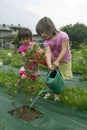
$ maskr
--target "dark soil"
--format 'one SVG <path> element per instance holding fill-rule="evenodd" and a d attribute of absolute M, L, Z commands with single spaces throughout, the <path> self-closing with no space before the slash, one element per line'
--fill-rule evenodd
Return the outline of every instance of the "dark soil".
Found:
<path fill-rule="evenodd" d="M 10 114 L 14 116 L 15 117 L 19 118 L 25 121 L 29 122 L 35 119 L 42 117 L 43 114 L 41 112 L 37 111 L 36 110 L 31 108 L 27 106 L 23 106 L 25 107 L 18 108 L 15 110 L 10 112 Z"/>

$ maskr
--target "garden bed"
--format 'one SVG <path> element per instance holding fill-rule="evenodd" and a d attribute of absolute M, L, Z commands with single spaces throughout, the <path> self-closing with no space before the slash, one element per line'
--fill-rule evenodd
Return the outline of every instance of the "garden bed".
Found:
<path fill-rule="evenodd" d="M 36 119 L 40 118 L 43 114 L 41 112 L 37 111 L 34 109 L 33 109 L 28 106 L 24 106 L 22 107 L 21 107 L 9 112 L 9 113 L 15 117 L 23 120 L 29 122 Z"/>
<path fill-rule="evenodd" d="M 0 129 L 14 130 L 18 129 L 16 130 L 54 130 L 52 129 L 59 130 L 87 130 L 87 111 L 81 110 L 75 107 L 71 107 L 63 104 L 62 103 L 49 100 L 46 100 L 40 97 L 34 105 L 32 109 L 41 113 L 42 113 L 43 116 L 41 116 L 38 118 L 34 119 L 31 121 L 25 121 L 22 119 L 18 119 L 20 118 L 15 117 L 8 112 L 10 112 L 21 107 L 21 104 L 18 99 L 14 102 L 16 103 L 14 107 L 14 105 L 12 105 L 12 101 L 9 96 L 9 95 L 4 94 L 0 94 Z M 34 96 L 33 99 L 35 98 Z"/>
<path fill-rule="evenodd" d="M 69 80 L 65 81 L 65 85 L 69 87 L 67 90 L 67 88 L 65 89 L 64 90 L 60 96 L 62 102 L 51 100 L 46 100 L 41 97 L 37 100 L 31 109 L 30 108 L 31 103 L 30 100 L 26 107 L 22 105 L 23 97 L 22 95 L 21 95 L 13 99 L 12 98 L 9 94 L 10 93 L 6 93 L 7 89 L 11 87 L 15 90 L 16 86 L 13 87 L 14 81 L 14 76 L 16 79 L 16 75 L 11 71 L 5 75 L 5 76 L 3 79 L 4 74 L 4 70 L 8 71 L 6 70 L 10 69 L 10 66 L 4 66 L 0 68 L 3 72 L 3 75 L 1 79 L 1 84 L 5 83 L 9 86 L 8 87 L 5 85 L 7 87 L 0 87 L 0 129 L 14 130 L 18 129 L 16 130 L 30 130 L 54 130 L 52 129 L 59 130 L 84 130 L 82 129 L 87 130 L 87 111 L 85 110 L 81 110 L 80 108 L 86 108 L 87 110 L 87 92 L 86 94 L 87 91 L 85 91 L 87 86 L 87 82 L 79 80 L 80 75 L 75 74 L 72 80 Z M 44 87 L 42 82 L 39 82 L 39 84 L 36 84 L 35 89 L 36 91 L 36 95 Z M 46 76 L 47 72 L 41 70 L 41 79 L 45 80 L 44 79 Z M 24 84 L 24 86 L 22 82 L 23 88 L 25 88 L 30 85 L 27 84 Z M 67 103 L 71 104 L 72 106 L 66 105 L 63 104 L 63 102 L 69 104 Z M 81 88 L 73 87 L 77 85 L 81 87 Z M 81 91 L 84 87 L 82 86 L 85 86 L 85 90 Z M 30 97 L 33 99 L 36 97 L 34 96 Z M 79 107 L 72 107 L 74 106 L 73 105 L 77 106 Z M 7 77 L 9 81 L 7 83 Z M 16 70 L 14 67 L 13 69 L 16 71 Z M 76 104 L 73 103 L 74 100 Z M 79 103 L 78 100 L 78 98 L 79 99 Z M 79 97 L 84 97 L 82 98 Z M 85 107 L 84 106 L 85 103 Z"/>

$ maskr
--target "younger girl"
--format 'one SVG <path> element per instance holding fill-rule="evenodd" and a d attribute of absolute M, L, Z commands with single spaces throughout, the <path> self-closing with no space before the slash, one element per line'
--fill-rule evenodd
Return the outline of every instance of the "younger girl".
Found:
<path fill-rule="evenodd" d="M 32 33 L 30 29 L 26 28 L 21 28 L 18 33 L 18 37 L 22 44 L 18 49 L 18 53 L 19 51 L 20 55 L 21 53 L 24 58 L 28 50 L 28 48 L 31 48 L 35 45 L 37 44 L 35 42 L 31 42 L 32 40 Z M 30 62 L 29 66 L 27 66 L 27 70 L 28 68 L 31 73 L 32 71 L 32 73 L 28 78 L 31 78 L 29 79 L 33 80 L 40 76 L 38 69 L 38 65 L 37 61 L 32 59 L 32 53 L 31 56 L 30 55 L 29 60 L 31 60 L 31 64 Z M 24 62 L 24 66 L 22 66 L 19 72 L 20 75 L 22 79 L 23 79 L 27 78 L 27 73 L 25 70 L 25 66 L 26 67 Z"/>

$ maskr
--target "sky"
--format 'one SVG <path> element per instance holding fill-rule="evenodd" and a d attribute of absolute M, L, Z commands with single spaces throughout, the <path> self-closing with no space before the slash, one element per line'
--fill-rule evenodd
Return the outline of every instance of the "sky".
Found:
<path fill-rule="evenodd" d="M 35 27 L 38 21 L 45 16 L 49 17 L 53 21 L 55 25 L 58 29 L 62 27 L 67 25 L 72 24 L 72 25 L 78 22 L 87 25 L 87 13 L 86 15 L 87 9 L 87 0 L 13 0 L 15 1 L 9 0 L 0 0 L 0 24 L 11 24 L 16 25 L 20 24 L 22 26 L 29 27 L 35 34 Z"/>

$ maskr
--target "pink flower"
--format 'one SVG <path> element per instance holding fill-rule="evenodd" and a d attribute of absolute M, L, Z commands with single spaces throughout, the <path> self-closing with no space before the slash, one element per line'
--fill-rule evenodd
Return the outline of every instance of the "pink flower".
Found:
<path fill-rule="evenodd" d="M 34 75 L 30 75 L 30 79 L 33 80 L 35 80 L 37 77 Z"/>

